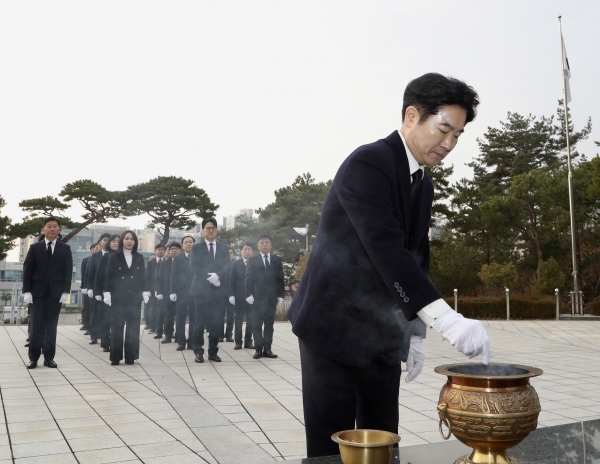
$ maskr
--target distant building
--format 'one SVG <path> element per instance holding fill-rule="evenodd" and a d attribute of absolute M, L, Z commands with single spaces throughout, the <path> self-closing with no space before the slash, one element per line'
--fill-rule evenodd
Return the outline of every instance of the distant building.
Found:
<path fill-rule="evenodd" d="M 253 215 L 253 209 L 240 209 L 239 214 L 240 216 L 245 215 L 251 218 Z"/>
<path fill-rule="evenodd" d="M 225 229 L 230 229 L 234 228 L 236 224 L 236 220 L 235 216 L 224 216 L 223 219 L 221 227 Z"/>

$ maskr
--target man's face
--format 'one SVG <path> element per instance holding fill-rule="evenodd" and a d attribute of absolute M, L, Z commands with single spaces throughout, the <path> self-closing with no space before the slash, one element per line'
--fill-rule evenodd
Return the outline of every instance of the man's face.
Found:
<path fill-rule="evenodd" d="M 230 260 L 234 260 L 235 258 L 235 253 L 233 249 L 229 249 L 229 252 Z"/>
<path fill-rule="evenodd" d="M 241 254 L 242 258 L 247 260 L 248 259 L 252 256 L 253 251 L 251 247 L 247 246 L 243 246 L 241 250 Z"/>
<path fill-rule="evenodd" d="M 158 259 L 161 259 L 165 254 L 165 248 L 161 247 L 160 247 L 155 250 L 155 253 Z"/>
<path fill-rule="evenodd" d="M 183 240 L 182 245 L 183 251 L 189 254 L 194 244 L 194 242 L 192 238 L 188 237 Z"/>
<path fill-rule="evenodd" d="M 113 239 L 110 244 L 110 248 L 114 251 L 118 251 L 119 247 L 119 243 L 120 239 L 118 236 L 117 238 Z"/>
<path fill-rule="evenodd" d="M 217 235 L 217 229 L 212 222 L 208 222 L 203 229 L 203 234 L 206 240 L 211 241 L 211 242 L 215 240 Z"/>
<path fill-rule="evenodd" d="M 267 254 L 271 252 L 272 246 L 271 240 L 267 238 L 262 238 L 264 239 L 259 240 L 257 245 L 259 250 L 262 254 Z"/>
<path fill-rule="evenodd" d="M 171 257 L 173 258 L 178 255 L 180 254 L 181 250 L 177 247 L 171 247 L 170 250 Z"/>
<path fill-rule="evenodd" d="M 169 249 L 168 248 L 165 252 L 166 259 L 167 258 L 171 258 L 171 250 Z"/>
<path fill-rule="evenodd" d="M 49 241 L 54 241 L 57 237 L 60 231 L 60 227 L 56 221 L 48 221 L 44 226 L 42 230 L 43 234 L 44 232 L 45 238 Z"/>
<path fill-rule="evenodd" d="M 448 155 L 457 144 L 459 136 L 463 133 L 466 120 L 466 111 L 458 105 L 441 106 L 438 114 L 430 116 L 424 122 L 419 123 L 419 116 L 414 107 L 409 107 L 405 116 L 404 126 L 406 129 L 403 133 L 408 146 L 416 160 L 421 164 L 427 166 L 436 166 Z M 410 112 L 411 108 L 415 110 L 414 114 Z"/>
<path fill-rule="evenodd" d="M 104 248 L 109 239 L 107 236 L 100 241 L 98 249 L 100 250 L 104 250 Z"/>

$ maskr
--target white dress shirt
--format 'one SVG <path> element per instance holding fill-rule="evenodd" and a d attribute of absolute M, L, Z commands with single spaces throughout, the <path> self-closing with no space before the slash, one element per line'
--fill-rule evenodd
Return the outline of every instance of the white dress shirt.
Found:
<path fill-rule="evenodd" d="M 55 240 L 51 242 L 47 239 L 45 237 L 45 244 L 46 250 L 48 247 L 48 243 L 52 244 L 51 245 L 52 255 L 54 252 L 54 251 L 56 243 L 56 238 Z"/>
<path fill-rule="evenodd" d="M 213 246 L 213 248 L 215 256 L 216 256 L 216 251 L 217 245 L 216 241 L 211 242 L 207 240 L 205 238 L 206 245 L 209 252 L 210 252 L 210 245 L 212 242 Z"/>
<path fill-rule="evenodd" d="M 271 254 L 270 252 L 266 254 L 261 253 L 261 255 L 263 262 L 263 264 L 266 268 L 265 257 L 269 258 L 268 259 L 269 266 L 271 263 Z"/>
<path fill-rule="evenodd" d="M 435 319 L 439 317 L 447 311 L 453 309 L 441 298 L 434 301 L 417 312 L 417 315 L 425 322 L 428 327 L 431 327 Z M 399 130 L 398 132 L 406 150 L 410 173 L 411 175 L 410 180 L 412 184 L 412 176 L 418 169 L 424 170 L 424 166 L 420 165 L 408 147 L 402 134 Z"/>

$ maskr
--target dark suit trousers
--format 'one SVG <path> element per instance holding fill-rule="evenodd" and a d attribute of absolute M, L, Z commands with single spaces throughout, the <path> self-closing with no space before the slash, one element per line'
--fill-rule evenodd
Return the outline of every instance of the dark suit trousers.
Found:
<path fill-rule="evenodd" d="M 145 325 L 151 329 L 156 329 L 157 307 L 157 299 L 153 296 L 151 296 L 147 305 L 145 305 Z"/>
<path fill-rule="evenodd" d="M 47 290 L 43 297 L 33 297 L 33 307 L 30 315 L 31 321 L 31 329 L 29 347 L 29 357 L 30 361 L 37 361 L 42 351 L 46 360 L 53 360 L 55 355 L 56 347 L 57 326 L 61 305 L 59 302 L 59 297 L 52 296 Z"/>
<path fill-rule="evenodd" d="M 100 338 L 100 329 L 101 317 L 99 311 L 100 310 L 99 306 L 104 303 L 96 301 L 95 296 L 89 299 L 90 309 L 90 325 L 89 327 L 90 337 L 92 340 Z"/>
<path fill-rule="evenodd" d="M 110 361 L 119 361 L 123 359 L 132 361 L 139 358 L 139 350 L 141 310 L 141 302 L 129 302 L 125 301 L 121 302 L 118 301 L 113 304 L 113 308 L 111 316 L 111 330 Z"/>
<path fill-rule="evenodd" d="M 309 348 L 300 340 L 300 350 L 304 415 L 308 458 L 339 454 L 339 446 L 330 439 L 331 435 L 337 431 L 353 429 L 375 429 L 398 433 L 398 400 L 401 369 L 400 364 L 390 365 L 381 360 L 374 360 L 365 368 L 350 367 L 327 358 Z"/>
<path fill-rule="evenodd" d="M 252 326 L 251 321 L 252 309 L 252 305 L 248 304 L 247 302 L 242 300 L 242 304 L 238 303 L 234 306 L 235 310 L 235 343 L 242 346 L 242 328 L 245 315 L 246 319 L 246 325 L 245 336 L 243 341 L 245 345 L 252 345 Z"/>
<path fill-rule="evenodd" d="M 97 327 L 97 334 L 101 341 L 101 348 L 110 348 L 111 317 L 111 307 L 107 305 L 103 302 L 97 302 L 96 306 L 97 322 L 96 329 Z"/>
<path fill-rule="evenodd" d="M 274 321 L 276 310 L 276 303 L 270 304 L 256 304 L 255 302 L 252 309 L 250 318 L 254 340 L 254 345 L 256 350 L 264 349 L 267 350 L 271 350 L 274 330 Z M 263 331 L 263 323 L 264 325 L 264 334 Z"/>
<path fill-rule="evenodd" d="M 195 321 L 195 305 L 193 297 L 189 296 L 182 298 L 178 298 L 176 305 L 176 331 L 177 337 L 176 341 L 179 345 L 192 344 L 193 342 L 193 332 Z M 189 331 L 186 339 L 186 319 L 189 315 Z"/>
<path fill-rule="evenodd" d="M 164 310 L 164 332 L 165 338 L 172 338 L 173 336 L 175 320 L 176 304 L 175 302 L 171 301 L 168 295 L 165 295 L 166 300 L 163 300 Z"/>
<path fill-rule="evenodd" d="M 157 300 L 157 304 L 156 325 L 156 332 L 157 336 L 162 336 L 163 334 L 164 323 L 165 307 L 166 301 L 164 300 L 165 296 L 163 294 L 163 300 Z M 166 298 L 170 297 L 167 294 Z"/>
<path fill-rule="evenodd" d="M 89 329 L 90 321 L 90 309 L 89 298 L 86 294 L 82 294 L 83 305 L 82 312 L 82 325 L 84 328 Z"/>
<path fill-rule="evenodd" d="M 209 333 L 209 340 L 208 355 L 216 355 L 218 351 L 218 341 L 221 331 L 226 303 L 226 296 L 214 296 L 204 297 L 194 296 L 195 306 L 195 321 L 193 333 L 193 346 L 195 354 L 204 355 L 204 328 L 208 323 Z"/>
<path fill-rule="evenodd" d="M 221 337 L 228 337 L 232 336 L 234 327 L 235 310 L 235 306 L 228 303 L 226 305 L 225 317 L 226 315 L 226 321 L 223 326 L 221 332 Z"/>

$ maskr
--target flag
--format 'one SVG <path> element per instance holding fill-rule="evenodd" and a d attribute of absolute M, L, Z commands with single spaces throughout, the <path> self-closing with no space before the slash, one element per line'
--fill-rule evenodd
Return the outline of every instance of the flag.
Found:
<path fill-rule="evenodd" d="M 565 46 L 564 40 L 561 31 L 561 39 L 563 64 L 563 69 L 565 92 L 566 103 L 572 102 L 571 101 L 570 85 L 569 81 L 571 76 L 569 63 Z"/>

